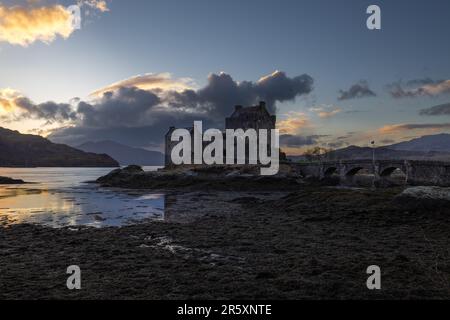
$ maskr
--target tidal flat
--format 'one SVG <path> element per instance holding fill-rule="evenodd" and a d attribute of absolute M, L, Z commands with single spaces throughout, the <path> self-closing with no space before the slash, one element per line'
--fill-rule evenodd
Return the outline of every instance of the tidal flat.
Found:
<path fill-rule="evenodd" d="M 149 221 L 118 227 L 93 228 L 84 226 L 56 228 L 27 224 L 14 224 L 0 227 L 0 299 L 417 299 L 450 299 L 450 208 L 445 206 L 433 209 L 405 208 L 394 199 L 404 189 L 400 187 L 374 190 L 315 186 L 302 186 L 299 190 L 286 192 L 273 197 L 258 197 L 245 193 L 223 198 L 219 192 L 189 192 L 186 197 L 173 197 L 172 205 L 190 216 L 189 203 L 196 205 L 202 215 L 183 221 Z M 68 265 L 79 265 L 82 272 L 82 290 L 68 290 L 66 286 Z M 366 268 L 371 265 L 378 265 L 381 269 L 381 290 L 368 290 Z M 201 198 L 208 198 L 212 204 L 214 197 L 223 199 L 217 207 L 202 206 Z"/>

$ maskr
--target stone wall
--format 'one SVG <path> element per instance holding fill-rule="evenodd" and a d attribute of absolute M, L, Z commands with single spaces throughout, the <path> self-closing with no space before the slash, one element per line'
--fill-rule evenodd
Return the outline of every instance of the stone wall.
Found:
<path fill-rule="evenodd" d="M 341 181 L 351 181 L 352 177 L 357 174 L 360 170 L 365 170 L 370 173 L 375 175 L 376 180 L 381 181 L 388 178 L 396 169 L 400 169 L 406 176 L 406 183 L 412 185 L 432 185 L 437 186 L 450 187 L 450 162 L 427 161 L 417 160 L 381 160 L 373 162 L 372 160 L 350 160 L 348 161 L 331 161 L 311 163 L 293 163 L 291 164 L 299 175 L 305 177 L 314 177 L 320 179 L 326 178 L 334 174 L 338 175 Z"/>

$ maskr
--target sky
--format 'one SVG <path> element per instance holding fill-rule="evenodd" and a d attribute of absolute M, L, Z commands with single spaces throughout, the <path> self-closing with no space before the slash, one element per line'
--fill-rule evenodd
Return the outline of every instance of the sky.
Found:
<path fill-rule="evenodd" d="M 42 0 L 12 1 L 0 0 L 0 126 L 26 133 L 41 134 L 53 141 L 75 145 L 89 141 L 110 140 L 150 149 L 161 149 L 164 134 L 170 126 L 190 126 L 194 120 L 203 120 L 208 126 L 220 128 L 236 104 L 251 105 L 265 99 L 271 112 L 276 113 L 281 134 L 281 145 L 288 153 L 297 154 L 315 145 L 338 149 L 352 144 L 367 146 L 373 139 L 379 146 L 426 135 L 450 131 L 450 41 L 448 41 L 450 2 L 445 0 L 420 1 L 310 0 L 182 0 L 74 0 L 62 1 Z M 381 30 L 369 30 L 366 25 L 368 6 L 374 4 L 381 8 Z M 73 28 L 71 15 L 67 8 L 71 5 L 78 5 L 81 13 L 80 29 Z"/>

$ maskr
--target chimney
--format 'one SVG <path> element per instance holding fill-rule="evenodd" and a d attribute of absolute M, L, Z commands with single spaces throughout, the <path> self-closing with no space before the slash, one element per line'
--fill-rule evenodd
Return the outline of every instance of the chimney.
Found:
<path fill-rule="evenodd" d="M 266 107 L 266 103 L 264 101 L 260 101 L 259 105 L 260 109 L 265 109 Z"/>

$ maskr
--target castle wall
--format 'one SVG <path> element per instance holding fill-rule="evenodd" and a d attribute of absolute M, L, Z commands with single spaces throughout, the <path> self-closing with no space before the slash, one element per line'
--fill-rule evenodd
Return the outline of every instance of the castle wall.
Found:
<path fill-rule="evenodd" d="M 263 129 L 271 130 L 276 128 L 276 115 L 270 115 L 267 110 L 263 101 L 257 106 L 245 108 L 241 106 L 236 106 L 233 114 L 229 117 L 225 119 L 225 129 L 235 129 L 233 130 L 241 129 L 245 130 L 252 129 L 258 130 Z M 171 152 L 173 148 L 178 142 L 171 142 L 171 135 L 176 128 L 171 126 L 165 137 L 165 166 L 169 166 L 173 165 L 171 158 Z M 268 149 L 270 153 L 270 131 L 268 134 Z"/>

